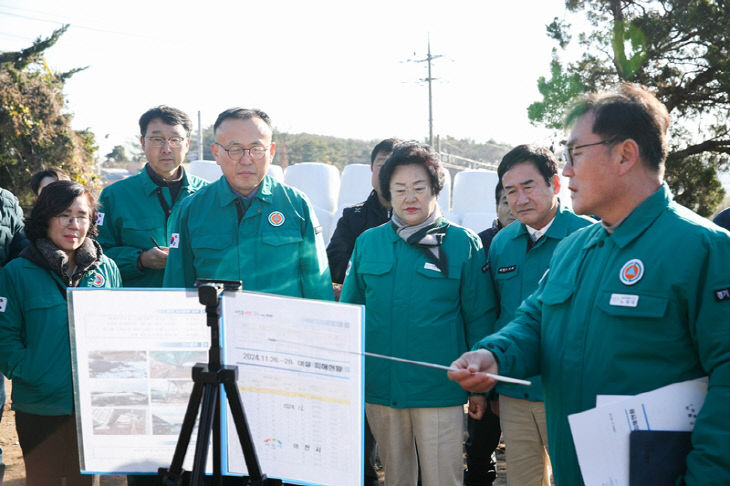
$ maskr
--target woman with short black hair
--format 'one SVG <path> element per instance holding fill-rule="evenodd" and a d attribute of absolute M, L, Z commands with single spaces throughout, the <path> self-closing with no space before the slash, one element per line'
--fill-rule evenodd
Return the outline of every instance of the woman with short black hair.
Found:
<path fill-rule="evenodd" d="M 74 411 L 66 288 L 71 287 L 120 287 L 121 280 L 115 263 L 103 255 L 100 245 L 90 237 L 96 234 L 94 197 L 80 183 L 69 181 L 56 181 L 43 188 L 26 224 L 26 234 L 31 243 L 0 272 L 0 371 L 12 380 L 12 407 L 15 411 L 16 426 L 26 468 L 26 485 L 31 486 L 56 484 L 91 486 L 92 476 L 80 475 Z"/>

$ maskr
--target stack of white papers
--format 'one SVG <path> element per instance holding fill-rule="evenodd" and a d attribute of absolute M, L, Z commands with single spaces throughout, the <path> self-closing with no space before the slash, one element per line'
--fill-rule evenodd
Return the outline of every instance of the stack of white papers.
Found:
<path fill-rule="evenodd" d="M 707 377 L 673 384 L 634 396 L 614 396 L 598 395 L 597 400 L 597 407 L 568 417 L 580 467 L 586 486 L 598 485 L 629 486 L 629 436 L 632 430 L 658 430 L 689 431 L 693 429 L 696 417 L 702 407 L 707 391 Z"/>

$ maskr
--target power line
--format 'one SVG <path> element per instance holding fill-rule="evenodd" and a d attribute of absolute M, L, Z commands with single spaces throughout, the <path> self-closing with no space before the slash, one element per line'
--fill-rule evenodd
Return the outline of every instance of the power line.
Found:
<path fill-rule="evenodd" d="M 15 13 L 5 12 L 0 11 L 0 15 L 5 15 L 18 18 L 49 23 L 60 24 L 64 23 L 59 21 L 39 18 Z M 0 7 L 1 9 L 6 7 Z"/>
<path fill-rule="evenodd" d="M 6 5 L 2 5 L 0 8 L 12 10 L 25 13 L 28 14 L 28 13 L 35 14 L 45 15 L 47 13 L 46 11 L 29 9 Z"/>
<path fill-rule="evenodd" d="M 13 8 L 12 7 L 0 6 L 0 15 L 9 16 L 29 20 L 54 24 L 69 24 L 71 27 L 91 31 L 103 33 L 119 35 L 144 39 L 157 40 L 155 37 L 142 34 L 119 31 L 107 29 L 103 29 L 75 23 L 64 20 L 36 17 L 15 13 L 2 11 L 1 9 Z"/>
<path fill-rule="evenodd" d="M 25 36 L 22 36 L 8 33 L 0 32 L 0 36 L 1 36 L 9 38 L 13 38 L 25 41 L 32 41 L 33 39 L 29 37 Z"/>

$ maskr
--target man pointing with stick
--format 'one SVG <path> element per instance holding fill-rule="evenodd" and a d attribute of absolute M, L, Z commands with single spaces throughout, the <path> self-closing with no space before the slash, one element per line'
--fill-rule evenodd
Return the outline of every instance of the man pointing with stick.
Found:
<path fill-rule="evenodd" d="M 512 322 L 451 364 L 462 371 L 449 372 L 449 377 L 471 392 L 483 392 L 493 387 L 496 381 L 473 371 L 499 372 L 514 377 L 542 375 L 551 458 L 556 486 L 583 485 L 567 416 L 596 406 L 596 395 L 633 395 L 678 382 L 709 375 L 708 394 L 696 420 L 683 484 L 690 486 L 705 484 L 730 484 L 730 423 L 726 416 L 730 390 L 730 234 L 674 202 L 663 177 L 667 148 L 668 111 L 651 93 L 636 85 L 622 84 L 615 92 L 588 95 L 575 106 L 567 120 L 574 123 L 565 151 L 566 165 L 562 173 L 569 178 L 575 213 L 598 215 L 602 221 L 572 234 L 557 247 L 538 289 L 521 304 Z"/>

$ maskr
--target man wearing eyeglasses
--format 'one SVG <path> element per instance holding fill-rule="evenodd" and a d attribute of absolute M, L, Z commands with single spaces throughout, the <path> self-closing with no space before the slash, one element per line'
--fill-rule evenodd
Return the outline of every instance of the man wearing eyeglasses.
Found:
<path fill-rule="evenodd" d="M 197 278 L 242 280 L 243 289 L 297 297 L 332 300 L 333 293 L 321 227 L 306 196 L 297 189 L 278 182 L 266 174 L 276 151 L 272 138 L 273 130 L 269 116 L 261 110 L 233 108 L 220 113 L 214 125 L 215 143 L 211 145 L 211 150 L 224 176 L 185 202 L 173 224 L 168 264 L 164 279 L 165 287 L 192 287 Z"/>
<path fill-rule="evenodd" d="M 584 485 L 567 417 L 596 406 L 597 395 L 635 395 L 677 382 L 709 376 L 709 385 L 704 404 L 697 414 L 684 476 L 676 482 L 687 486 L 730 483 L 730 422 L 727 418 L 730 385 L 730 233 L 674 202 L 663 176 L 667 151 L 668 110 L 653 94 L 638 85 L 625 83 L 612 92 L 588 95 L 575 106 L 568 117 L 572 130 L 567 145 L 563 175 L 568 177 L 575 212 L 600 216 L 601 221 L 566 237 L 555 250 L 548 271 L 535 292 L 521 304 L 512 322 L 451 364 L 460 371 L 449 372 L 449 377 L 471 392 L 483 392 L 494 386 L 494 380 L 471 372 L 482 370 L 521 378 L 541 374 L 546 406 L 549 448 L 556 486 Z"/>
<path fill-rule="evenodd" d="M 167 243 L 169 239 L 168 224 L 171 215 L 180 205 L 183 200 L 207 184 L 204 180 L 187 173 L 182 165 L 188 150 L 192 123 L 188 116 L 178 109 L 163 105 L 150 109 L 142 115 L 139 121 L 141 133 L 140 141 L 148 162 L 142 171 L 135 175 L 112 184 L 102 191 L 99 201 L 100 209 L 97 216 L 98 240 L 106 254 L 118 264 L 124 287 L 161 287 L 168 254 Z"/>

